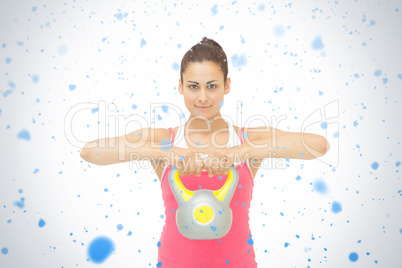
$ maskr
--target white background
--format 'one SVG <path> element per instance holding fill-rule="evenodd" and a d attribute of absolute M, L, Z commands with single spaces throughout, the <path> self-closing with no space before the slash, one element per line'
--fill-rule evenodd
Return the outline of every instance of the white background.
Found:
<path fill-rule="evenodd" d="M 226 52 L 232 86 L 220 113 L 233 119 L 235 125 L 248 127 L 264 125 L 263 120 L 250 122 L 251 118 L 264 117 L 275 127 L 285 131 L 315 133 L 326 137 L 332 146 L 324 158 L 306 161 L 290 159 L 282 170 L 269 158 L 257 173 L 250 211 L 250 223 L 258 267 L 401 267 L 402 228 L 400 167 L 396 163 L 401 160 L 401 134 L 402 46 L 400 30 L 402 6 L 400 1 L 300 1 L 290 4 L 286 2 L 188 1 L 184 2 L 158 1 L 0 1 L 0 118 L 1 159 L 0 196 L 0 249 L 7 248 L 8 254 L 0 254 L 0 267 L 155 267 L 157 262 L 157 245 L 165 220 L 160 184 L 150 164 L 136 162 L 104 166 L 89 165 L 79 157 L 83 143 L 108 136 L 118 136 L 146 126 L 133 123 L 116 125 L 111 121 L 137 114 L 156 127 L 174 127 L 180 124 L 180 115 L 173 110 L 151 109 L 152 104 L 164 103 L 189 116 L 182 97 L 177 91 L 181 59 L 188 50 L 205 36 L 218 42 Z M 91 240 L 104 235 L 115 243 L 115 251 L 102 265 L 92 264 L 86 251 Z M 106 111 L 107 119 L 88 109 L 75 110 L 72 120 L 66 120 L 78 106 L 90 102 L 94 108 L 99 102 L 115 105 L 116 111 Z M 328 187 L 326 193 L 317 192 L 313 186 L 318 179 Z M 23 129 L 30 133 L 30 141 L 17 137 Z M 333 202 L 341 203 L 342 211 L 335 213 L 331 210 Z M 313 49 L 316 38 L 322 39 L 322 49 Z M 360 256 L 355 263 L 348 259 L 352 251 Z M 38 225 L 40 218 L 47 222 L 41 229 Z M 22 197 L 24 208 L 15 205 Z M 374 161 L 379 164 L 378 169 L 371 168 Z M 123 224 L 123 230 L 117 230 L 117 224 Z M 275 117 L 285 119 L 272 123 Z M 328 128 L 322 128 L 322 122 L 327 122 Z"/>

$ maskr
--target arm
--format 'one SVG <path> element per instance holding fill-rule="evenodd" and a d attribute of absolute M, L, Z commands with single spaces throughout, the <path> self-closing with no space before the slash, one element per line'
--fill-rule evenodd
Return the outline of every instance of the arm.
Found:
<path fill-rule="evenodd" d="M 328 141 L 322 136 L 316 134 L 308 133 L 288 132 L 270 127 L 260 127 L 254 128 L 244 129 L 245 137 L 244 150 L 249 153 L 249 158 L 254 159 L 257 161 L 261 161 L 265 158 L 280 158 L 299 159 L 310 160 L 325 155 L 330 148 Z"/>
<path fill-rule="evenodd" d="M 157 129 L 143 128 L 122 136 L 106 138 L 95 140 L 86 144 L 81 151 L 80 156 L 86 161 L 98 165 L 108 165 L 118 163 L 127 162 L 135 160 L 156 160 L 164 156 L 164 152 L 161 148 L 160 141 L 169 131 L 168 136 L 170 138 L 170 131 L 167 129 Z"/>

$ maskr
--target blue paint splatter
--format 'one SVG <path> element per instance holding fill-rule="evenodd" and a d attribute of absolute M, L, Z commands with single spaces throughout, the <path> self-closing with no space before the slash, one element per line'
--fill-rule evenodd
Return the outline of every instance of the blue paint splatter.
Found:
<path fill-rule="evenodd" d="M 398 74 L 397 77 L 400 79 L 402 79 L 402 74 Z"/>
<path fill-rule="evenodd" d="M 218 229 L 216 228 L 218 227 L 214 226 L 209 227 L 213 230 L 211 231 L 215 231 L 214 232 Z"/>
<path fill-rule="evenodd" d="M 118 224 L 117 227 L 117 228 L 119 231 L 123 229 L 123 225 L 122 224 Z"/>
<path fill-rule="evenodd" d="M 222 107 L 224 103 L 222 100 L 219 100 L 219 107 Z"/>
<path fill-rule="evenodd" d="M 335 133 L 334 131 L 333 138 L 338 138 L 339 137 L 339 133 L 336 131 Z"/>
<path fill-rule="evenodd" d="M 147 43 L 142 37 L 140 45 L 142 49 L 144 45 L 145 46 Z"/>
<path fill-rule="evenodd" d="M 374 73 L 375 76 L 377 77 L 381 75 L 382 74 L 382 70 L 376 70 Z"/>
<path fill-rule="evenodd" d="M 217 6 L 218 5 L 214 5 L 211 9 L 212 14 L 215 15 L 218 13 Z"/>
<path fill-rule="evenodd" d="M 376 162 L 373 162 L 371 165 L 371 167 L 375 170 L 377 170 L 379 166 L 380 165 Z"/>
<path fill-rule="evenodd" d="M 133 104 L 132 107 L 132 109 L 135 109 L 133 110 L 137 109 L 137 105 L 135 104 Z"/>
<path fill-rule="evenodd" d="M 260 12 L 261 11 L 264 11 L 265 9 L 265 5 L 264 4 L 260 4 L 258 8 Z"/>
<path fill-rule="evenodd" d="M 253 245 L 254 243 L 253 239 L 252 238 L 248 238 L 247 243 L 249 245 Z"/>
<path fill-rule="evenodd" d="M 355 262 L 358 260 L 358 254 L 354 252 L 352 252 L 351 254 L 350 252 L 349 259 L 350 261 Z"/>
<path fill-rule="evenodd" d="M 322 180 L 318 180 L 314 182 L 314 186 L 313 187 L 315 191 L 320 193 L 325 194 L 327 191 L 327 187 L 324 181 Z"/>
<path fill-rule="evenodd" d="M 2 247 L 1 253 L 5 255 L 8 254 L 8 248 L 4 247 L 3 249 Z"/>
<path fill-rule="evenodd" d="M 319 50 L 323 48 L 324 48 L 324 44 L 323 44 L 321 36 L 317 35 L 319 36 L 316 36 L 311 45 L 314 50 Z"/>
<path fill-rule="evenodd" d="M 388 78 L 384 78 L 382 79 L 383 83 L 383 84 L 387 84 L 388 82 Z"/>
<path fill-rule="evenodd" d="M 287 248 L 290 244 L 291 243 L 285 242 L 284 247 Z"/>
<path fill-rule="evenodd" d="M 31 10 L 32 12 L 36 12 L 37 8 L 37 6 L 33 6 Z"/>
<path fill-rule="evenodd" d="M 76 89 L 76 85 L 74 84 L 70 84 L 69 86 L 69 90 L 72 91 Z"/>
<path fill-rule="evenodd" d="M 397 162 L 396 163 L 396 167 L 399 167 L 401 164 L 401 162 L 399 161 Z"/>
<path fill-rule="evenodd" d="M 35 169 L 33 172 L 33 174 L 35 174 L 39 172 L 39 169 Z"/>
<path fill-rule="evenodd" d="M 31 139 L 30 133 L 26 130 L 24 129 L 20 131 L 17 136 L 19 139 L 23 139 L 28 141 L 32 140 Z"/>
<path fill-rule="evenodd" d="M 68 48 L 67 46 L 63 44 L 64 45 L 59 45 L 58 48 L 58 53 L 61 55 L 66 55 L 68 52 Z"/>
<path fill-rule="evenodd" d="M 21 201 L 16 201 L 15 200 L 14 205 L 16 205 L 18 208 L 23 209 L 25 206 L 24 202 L 25 198 L 20 198 Z"/>
<path fill-rule="evenodd" d="M 223 30 L 224 28 L 224 26 L 222 24 L 219 28 L 219 30 Z"/>
<path fill-rule="evenodd" d="M 162 105 L 162 111 L 165 113 L 169 112 L 168 111 L 168 106 L 164 105 Z"/>
<path fill-rule="evenodd" d="M 247 62 L 246 57 L 242 56 L 238 56 L 237 54 L 231 57 L 232 63 L 233 66 L 237 68 L 238 66 L 239 68 L 245 66 Z"/>
<path fill-rule="evenodd" d="M 276 25 L 273 30 L 275 36 L 280 37 L 284 36 L 285 34 L 285 27 L 282 25 Z"/>
<path fill-rule="evenodd" d="M 105 237 L 98 237 L 91 242 L 88 249 L 88 253 L 91 260 L 95 263 L 100 263 L 104 261 L 112 252 L 114 250 L 114 246 L 111 240 Z"/>
<path fill-rule="evenodd" d="M 161 244 L 159 240 L 157 243 L 157 247 L 161 247 Z"/>
<path fill-rule="evenodd" d="M 169 139 L 162 139 L 160 143 L 160 148 L 165 151 L 170 151 L 172 147 L 171 140 Z"/>
<path fill-rule="evenodd" d="M 161 219 L 164 219 L 165 216 L 162 214 L 160 216 Z"/>
<path fill-rule="evenodd" d="M 172 65 L 173 70 L 177 70 L 176 71 L 180 69 L 180 65 L 179 64 L 175 62 L 175 63 L 172 64 Z"/>
<path fill-rule="evenodd" d="M 10 62 L 12 61 L 11 58 L 7 57 L 5 60 L 6 64 L 12 63 Z"/>
<path fill-rule="evenodd" d="M 296 178 L 297 181 L 300 181 L 302 179 L 300 175 L 299 174 Z"/>
<path fill-rule="evenodd" d="M 121 12 L 114 14 L 114 18 L 115 16 L 118 20 L 122 20 L 122 19 L 127 17 L 128 15 L 128 14 L 126 11 L 124 14 Z"/>
<path fill-rule="evenodd" d="M 97 106 L 95 109 L 94 107 L 91 111 L 92 114 L 94 114 L 99 111 L 99 109 Z"/>
<path fill-rule="evenodd" d="M 336 201 L 335 200 L 332 204 L 331 210 L 333 211 L 331 212 L 338 213 L 342 211 L 342 207 L 340 203 Z"/>
<path fill-rule="evenodd" d="M 323 129 L 327 129 L 327 122 L 322 122 L 321 125 L 322 130 Z"/>
<path fill-rule="evenodd" d="M 39 76 L 35 74 L 34 74 L 31 79 L 32 79 L 33 84 L 34 83 L 38 83 L 39 81 Z"/>
<path fill-rule="evenodd" d="M 40 219 L 38 225 L 40 228 L 44 227 L 46 223 L 43 219 Z"/>
<path fill-rule="evenodd" d="M 359 125 L 357 121 L 357 120 L 353 122 L 354 127 L 358 127 L 356 126 Z"/>
<path fill-rule="evenodd" d="M 156 266 L 157 267 L 161 267 L 162 266 L 162 262 L 158 262 Z"/>

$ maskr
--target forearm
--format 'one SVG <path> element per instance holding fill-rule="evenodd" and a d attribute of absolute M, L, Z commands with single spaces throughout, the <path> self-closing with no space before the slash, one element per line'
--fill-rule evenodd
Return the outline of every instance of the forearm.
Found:
<path fill-rule="evenodd" d="M 81 157 L 86 161 L 98 165 L 107 165 L 126 162 L 132 161 L 145 160 L 151 160 L 149 161 L 157 160 L 165 156 L 166 151 L 162 150 L 160 145 L 154 143 L 152 146 L 150 142 L 136 143 L 117 143 L 111 138 L 106 141 L 105 139 L 100 139 L 86 144 L 81 152 Z"/>

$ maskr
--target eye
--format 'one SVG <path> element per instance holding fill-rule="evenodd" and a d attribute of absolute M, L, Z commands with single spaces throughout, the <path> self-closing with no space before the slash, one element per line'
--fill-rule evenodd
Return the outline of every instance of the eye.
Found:
<path fill-rule="evenodd" d="M 189 87 L 192 89 L 196 89 L 194 88 L 192 88 L 194 87 L 192 86 L 197 87 L 196 85 L 190 85 Z"/>
<path fill-rule="evenodd" d="M 212 85 L 212 88 L 216 88 L 216 85 L 214 84 L 209 84 L 209 88 L 211 88 Z"/>

